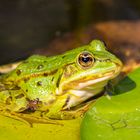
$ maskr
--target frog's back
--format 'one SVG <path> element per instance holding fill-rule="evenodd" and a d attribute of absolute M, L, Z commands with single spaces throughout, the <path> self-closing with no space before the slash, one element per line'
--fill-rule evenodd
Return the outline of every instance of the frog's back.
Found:
<path fill-rule="evenodd" d="M 48 57 L 39 55 L 34 55 L 30 57 L 21 63 L 16 69 L 11 72 L 6 74 L 3 79 L 7 81 L 17 81 L 23 78 L 28 77 L 34 77 L 40 75 L 49 75 L 64 67 L 64 66 L 74 62 L 78 53 L 80 53 L 80 51 L 84 50 L 85 47 L 79 47 L 81 48 L 77 48 L 73 50 L 72 50 L 60 55 Z"/>
<path fill-rule="evenodd" d="M 11 72 L 4 75 L 3 78 L 4 80 L 9 81 L 19 81 L 17 80 L 23 79 L 27 77 L 33 77 L 46 75 L 46 76 L 55 71 L 59 68 L 61 64 L 60 65 L 61 60 L 60 59 L 58 64 L 57 60 L 58 61 L 58 58 L 56 59 L 55 55 L 54 57 L 49 57 L 38 55 L 34 55 L 30 57 L 21 63 L 16 69 Z"/>
<path fill-rule="evenodd" d="M 40 76 L 42 75 L 46 76 L 56 72 L 57 71 L 61 69 L 65 68 L 65 66 L 71 64 L 71 63 L 75 63 L 78 55 L 83 51 L 89 51 L 93 53 L 94 53 L 94 57 L 96 57 L 96 53 L 99 55 L 99 51 L 97 48 L 97 53 L 96 50 L 96 45 L 97 47 L 99 43 L 91 45 L 86 45 L 72 50 L 68 51 L 63 54 L 55 56 L 47 57 L 46 56 L 34 55 L 30 57 L 22 63 L 13 71 L 5 75 L 3 79 L 6 81 L 19 81 L 20 79 L 24 79 L 28 77 L 35 77 L 39 75 Z M 103 55 L 106 54 L 101 52 L 101 55 Z M 103 47 L 103 52 L 104 52 L 104 48 Z M 96 43 L 96 41 L 94 42 Z M 93 47 L 94 45 L 95 47 Z M 101 45 L 102 47 L 102 44 Z"/>

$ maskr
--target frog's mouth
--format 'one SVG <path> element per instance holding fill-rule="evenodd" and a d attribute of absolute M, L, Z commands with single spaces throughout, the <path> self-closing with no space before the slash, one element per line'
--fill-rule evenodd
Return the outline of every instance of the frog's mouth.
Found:
<path fill-rule="evenodd" d="M 97 73 L 91 74 L 93 73 L 88 73 L 84 74 L 87 76 L 80 75 L 80 77 L 78 74 L 78 77 L 73 79 L 71 79 L 68 81 L 66 81 L 60 84 L 59 89 L 59 93 L 63 94 L 63 90 L 65 93 L 65 91 L 70 90 L 85 90 L 91 88 L 97 87 L 98 84 L 100 84 L 103 88 L 109 80 L 113 79 L 120 73 L 121 67 L 118 66 L 114 68 L 102 73 Z"/>
<path fill-rule="evenodd" d="M 85 78 L 85 81 L 80 82 L 80 80 L 77 86 L 75 87 L 78 89 L 83 89 L 89 87 L 95 86 L 96 84 L 101 83 L 104 81 L 106 81 L 105 84 L 108 80 L 112 79 L 118 75 L 119 74 L 113 71 L 109 72 L 103 74 L 100 74 L 95 77 L 93 75 L 92 79 L 91 77 L 90 80 L 86 80 Z M 104 86 L 103 84 L 102 86 Z"/>
<path fill-rule="evenodd" d="M 59 91 L 60 89 L 61 91 L 61 95 L 66 93 L 67 94 L 68 92 L 68 99 L 67 103 L 64 108 L 65 109 L 72 107 L 84 102 L 93 97 L 95 97 L 101 93 L 104 89 L 105 86 L 107 85 L 108 81 L 114 78 L 120 73 L 121 67 L 118 67 L 111 70 L 108 70 L 108 72 L 95 74 L 90 76 L 86 75 L 87 76 L 68 82 L 70 83 L 63 83 L 63 87 L 61 84 Z"/>

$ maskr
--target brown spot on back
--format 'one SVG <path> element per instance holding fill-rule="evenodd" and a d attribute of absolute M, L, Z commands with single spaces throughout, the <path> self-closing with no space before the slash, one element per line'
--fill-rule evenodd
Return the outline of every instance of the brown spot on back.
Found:
<path fill-rule="evenodd" d="M 45 66 L 41 65 L 38 65 L 37 69 L 39 70 L 43 68 Z"/>
<path fill-rule="evenodd" d="M 56 73 L 58 71 L 56 70 L 42 74 L 45 76 L 52 75 Z"/>
<path fill-rule="evenodd" d="M 19 76 L 22 72 L 22 70 L 18 69 L 17 68 L 16 74 Z"/>
<path fill-rule="evenodd" d="M 14 97 L 17 99 L 21 99 L 20 98 L 24 97 L 24 94 L 20 93 L 22 94 L 20 94 Z"/>
<path fill-rule="evenodd" d="M 28 77 L 24 79 L 24 82 L 27 83 L 28 82 L 30 78 Z"/>
<path fill-rule="evenodd" d="M 45 76 L 46 76 L 50 75 L 47 73 L 42 74 Z"/>
<path fill-rule="evenodd" d="M 22 89 L 18 86 L 15 86 L 10 89 L 12 90 L 18 90 Z"/>
<path fill-rule="evenodd" d="M 19 82 L 23 80 L 25 80 L 26 81 L 28 79 L 29 80 L 30 78 L 33 78 L 33 77 L 39 77 L 39 76 L 48 76 L 48 75 L 50 76 L 57 72 L 57 70 L 51 71 L 50 72 L 45 72 L 45 73 L 42 72 L 42 73 L 33 73 L 33 74 L 31 74 L 18 79 L 16 82 L 18 83 Z M 26 79 L 26 80 L 25 80 Z"/>
<path fill-rule="evenodd" d="M 37 86 L 42 86 L 42 81 L 38 81 L 37 84 Z"/>

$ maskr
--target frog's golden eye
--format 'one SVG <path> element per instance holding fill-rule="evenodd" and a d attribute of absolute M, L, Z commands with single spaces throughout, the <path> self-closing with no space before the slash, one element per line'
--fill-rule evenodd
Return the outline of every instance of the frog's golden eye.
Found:
<path fill-rule="evenodd" d="M 80 54 L 78 58 L 78 62 L 81 67 L 82 65 L 82 68 L 91 68 L 89 67 L 93 66 L 94 60 L 94 58 L 92 54 L 88 52 L 84 52 Z"/>

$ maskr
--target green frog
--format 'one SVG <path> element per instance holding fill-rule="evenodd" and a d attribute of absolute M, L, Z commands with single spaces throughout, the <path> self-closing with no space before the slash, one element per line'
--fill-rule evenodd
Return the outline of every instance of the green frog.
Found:
<path fill-rule="evenodd" d="M 77 108 L 76 107 L 88 100 L 95 97 L 104 91 L 104 87 L 107 85 L 108 81 L 116 77 L 120 73 L 122 66 L 122 62 L 114 55 L 107 50 L 104 43 L 99 40 L 94 40 L 87 45 L 82 46 L 66 52 L 63 54 L 49 57 L 37 55 L 32 56 L 22 62 L 13 70 L 7 73 L 0 76 L 0 109 L 2 113 L 7 115 L 8 113 L 17 116 L 25 118 L 31 118 L 39 116 L 41 118 L 56 119 L 71 119 L 76 117 L 80 115 L 88 108 L 87 105 L 81 106 Z"/>

